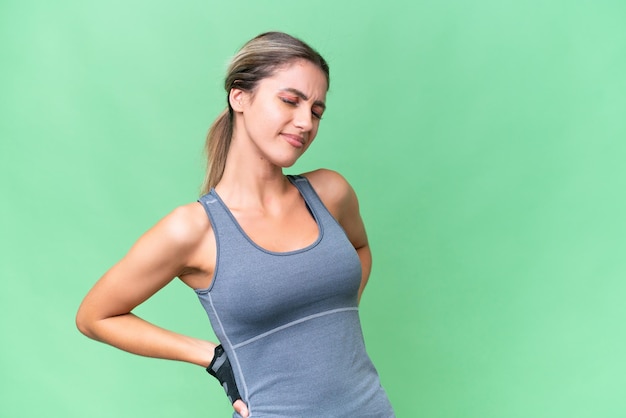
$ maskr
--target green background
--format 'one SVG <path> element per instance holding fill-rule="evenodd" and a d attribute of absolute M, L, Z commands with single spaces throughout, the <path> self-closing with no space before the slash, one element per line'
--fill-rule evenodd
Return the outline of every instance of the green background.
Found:
<path fill-rule="evenodd" d="M 332 67 L 328 106 L 317 141 L 290 173 L 326 166 L 344 173 L 358 193 L 374 253 L 374 271 L 362 302 L 361 314 L 368 349 L 399 417 L 457 418 L 626 417 L 626 262 L 626 168 L 626 3 L 622 0 L 572 1 L 503 0 L 447 1 L 422 0 L 374 2 L 350 1 L 155 1 L 1 0 L 0 5 L 0 284 L 1 369 L 0 412 L 1 417 L 227 417 L 231 409 L 216 382 L 197 366 L 133 356 L 84 338 L 74 327 L 74 315 L 80 300 L 101 274 L 124 254 L 137 237 L 173 208 L 196 199 L 203 175 L 202 144 L 209 125 L 226 103 L 221 87 L 227 61 L 247 39 L 265 30 L 283 30 L 305 39 L 324 54 Z M 194 293 L 175 280 L 136 312 L 159 325 L 199 337 L 212 338 L 208 321 Z"/>

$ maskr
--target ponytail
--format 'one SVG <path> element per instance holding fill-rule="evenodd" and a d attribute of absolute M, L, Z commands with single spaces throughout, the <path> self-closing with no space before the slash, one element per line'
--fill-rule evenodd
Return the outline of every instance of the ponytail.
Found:
<path fill-rule="evenodd" d="M 208 133 L 205 145 L 205 149 L 208 159 L 208 166 L 204 182 L 201 190 L 202 194 L 208 193 L 220 180 L 223 174 L 232 136 L 233 126 L 231 107 L 227 107 L 218 117 L 213 123 Z"/>

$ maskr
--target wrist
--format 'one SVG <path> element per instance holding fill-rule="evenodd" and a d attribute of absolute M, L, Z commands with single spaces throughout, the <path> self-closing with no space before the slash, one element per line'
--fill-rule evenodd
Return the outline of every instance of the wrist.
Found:
<path fill-rule="evenodd" d="M 211 362 L 213 360 L 215 348 L 217 345 L 211 342 L 203 340 L 195 340 L 193 343 L 193 347 L 189 353 L 190 357 L 189 362 L 196 365 L 206 368 Z"/>

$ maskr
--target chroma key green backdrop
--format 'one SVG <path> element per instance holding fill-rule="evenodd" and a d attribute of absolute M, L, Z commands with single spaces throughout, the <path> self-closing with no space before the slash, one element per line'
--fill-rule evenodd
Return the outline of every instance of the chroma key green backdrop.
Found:
<path fill-rule="evenodd" d="M 0 7 L 0 336 L 0 417 L 50 417 L 57 418 L 227 417 L 231 410 L 219 386 L 200 367 L 133 356 L 83 337 L 74 327 L 74 314 L 82 297 L 104 271 L 123 255 L 137 237 L 173 208 L 196 199 L 203 174 L 202 145 L 207 128 L 226 102 L 221 85 L 227 61 L 247 39 L 266 30 L 282 30 L 303 38 L 326 55 L 332 70 L 327 112 L 315 143 L 290 174 L 325 166 L 343 172 L 357 191 L 374 253 L 374 270 L 360 308 L 367 347 L 399 417 L 456 418 L 626 417 L 626 72 L 626 3 L 620 0 L 574 1 L 502 0 L 320 1 L 154 1 L 2 0 Z M 207 319 L 194 293 L 175 280 L 136 312 L 161 326 L 199 337 L 213 338 Z"/>

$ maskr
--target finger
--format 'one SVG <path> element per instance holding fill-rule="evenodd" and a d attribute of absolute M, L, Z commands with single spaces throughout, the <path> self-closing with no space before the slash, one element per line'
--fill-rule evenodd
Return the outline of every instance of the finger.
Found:
<path fill-rule="evenodd" d="M 245 403 L 240 399 L 237 399 L 233 404 L 233 406 L 236 412 L 244 418 L 246 418 L 249 416 L 249 412 Z"/>

